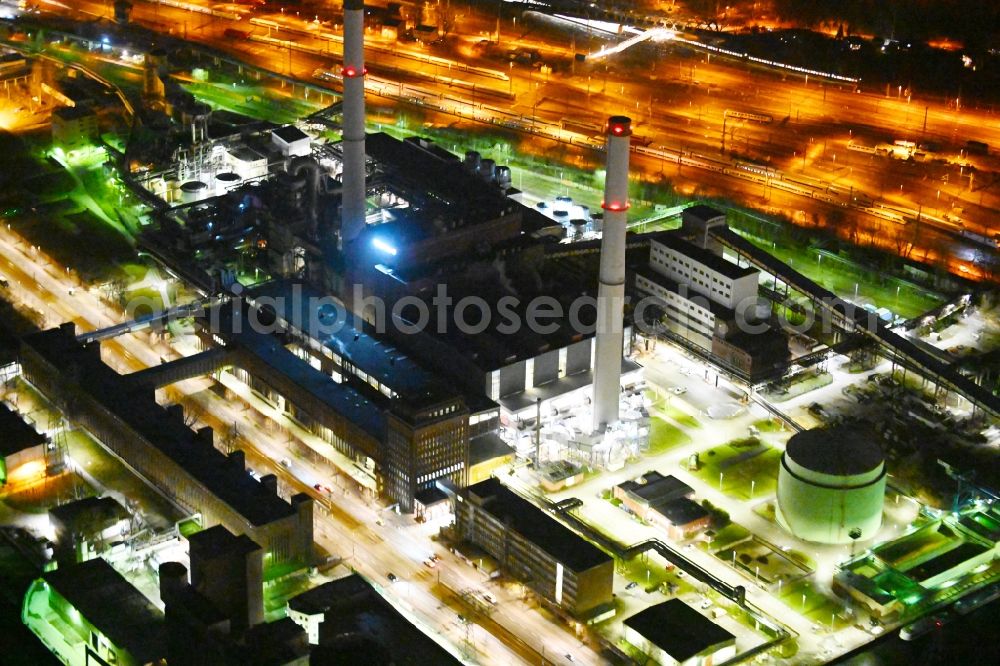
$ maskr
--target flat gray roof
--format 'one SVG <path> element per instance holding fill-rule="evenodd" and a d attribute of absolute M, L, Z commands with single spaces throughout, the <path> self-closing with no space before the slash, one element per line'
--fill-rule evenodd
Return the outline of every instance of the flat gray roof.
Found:
<path fill-rule="evenodd" d="M 433 666 L 459 664 L 459 660 L 402 615 L 363 578 L 356 573 L 342 578 L 322 584 L 291 599 L 288 604 L 291 609 L 311 615 L 323 613 L 325 618 L 320 626 L 320 645 L 313 650 L 314 663 L 329 663 L 323 659 L 335 652 L 339 660 L 330 663 L 393 663 L 402 666 Z M 360 648 L 347 642 L 325 645 L 324 640 L 337 636 L 362 638 L 360 649 L 369 648 L 365 654 L 351 654 L 351 650 Z M 317 660 L 317 652 L 322 657 Z"/>
<path fill-rule="evenodd" d="M 641 499 L 651 506 L 690 495 L 694 492 L 692 487 L 672 475 L 665 476 L 658 472 L 652 471 L 643 475 L 644 483 L 640 483 L 633 479 L 627 480 L 617 485 L 624 491 Z"/>
<path fill-rule="evenodd" d="M 272 134 L 279 138 L 287 144 L 306 139 L 310 139 L 308 135 L 294 125 L 286 125 L 272 130 Z"/>

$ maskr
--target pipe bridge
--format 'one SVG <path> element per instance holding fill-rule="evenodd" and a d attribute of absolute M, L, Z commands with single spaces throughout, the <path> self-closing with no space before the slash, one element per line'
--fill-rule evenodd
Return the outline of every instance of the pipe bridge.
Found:
<path fill-rule="evenodd" d="M 782 281 L 786 287 L 785 297 L 789 288 L 810 298 L 814 311 L 829 317 L 834 325 L 850 334 L 859 334 L 878 344 L 884 356 L 905 369 L 910 369 L 930 379 L 937 388 L 954 392 L 969 401 L 975 410 L 981 410 L 993 417 L 1000 417 L 1000 398 L 922 349 L 918 345 L 895 332 L 875 314 L 842 299 L 735 233 L 726 226 L 709 231 L 714 238 L 735 254 L 739 265 L 752 265 Z"/>

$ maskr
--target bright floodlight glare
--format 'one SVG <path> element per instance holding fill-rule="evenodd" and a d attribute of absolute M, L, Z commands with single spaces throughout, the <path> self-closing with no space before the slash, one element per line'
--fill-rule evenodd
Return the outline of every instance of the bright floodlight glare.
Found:
<path fill-rule="evenodd" d="M 373 246 L 377 249 L 393 256 L 397 255 L 397 249 L 390 245 L 386 242 L 379 238 L 375 238 L 372 242 Z"/>

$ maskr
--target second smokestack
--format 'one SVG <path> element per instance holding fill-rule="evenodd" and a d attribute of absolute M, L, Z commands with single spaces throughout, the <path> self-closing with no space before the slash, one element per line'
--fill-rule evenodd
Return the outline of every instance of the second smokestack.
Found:
<path fill-rule="evenodd" d="M 364 61 L 364 0 L 344 0 L 344 53 L 342 73 L 344 94 L 343 103 L 343 148 L 344 168 L 342 177 L 341 242 L 345 244 L 355 240 L 365 227 L 366 206 L 365 137 L 365 122 L 364 79 L 366 72 Z"/>
<path fill-rule="evenodd" d="M 631 129 L 631 119 L 624 116 L 612 116 L 607 123 L 607 157 L 602 240 L 601 245 L 597 320 L 592 407 L 593 411 L 593 431 L 598 431 L 619 420 L 621 362 L 623 354 L 623 323 L 627 210 L 629 206 L 628 198 L 629 152 Z"/>

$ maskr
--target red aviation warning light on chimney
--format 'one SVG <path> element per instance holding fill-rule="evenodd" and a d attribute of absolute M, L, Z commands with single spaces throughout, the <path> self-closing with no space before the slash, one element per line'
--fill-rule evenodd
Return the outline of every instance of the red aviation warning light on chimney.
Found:
<path fill-rule="evenodd" d="M 355 67 L 351 66 L 344 66 L 341 71 L 342 76 L 346 78 L 353 78 L 359 76 L 358 71 Z M 363 67 L 361 71 L 360 76 L 364 76 L 368 74 L 367 67 Z"/>
<path fill-rule="evenodd" d="M 627 136 L 631 135 L 631 121 L 628 117 L 620 116 L 612 116 L 607 123 L 607 129 L 606 133 L 613 136 Z"/>

